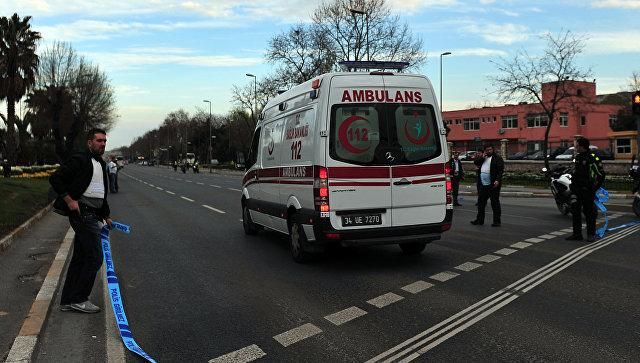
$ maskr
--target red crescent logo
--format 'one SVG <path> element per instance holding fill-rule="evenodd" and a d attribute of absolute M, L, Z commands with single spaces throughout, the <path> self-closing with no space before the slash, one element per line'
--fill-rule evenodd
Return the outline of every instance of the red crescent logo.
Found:
<path fill-rule="evenodd" d="M 338 133 L 339 141 L 348 152 L 355 154 L 366 152 L 370 147 L 363 148 L 359 148 L 354 146 L 350 144 L 347 136 L 347 132 L 352 123 L 356 121 L 361 120 L 367 121 L 367 119 L 356 115 L 352 115 L 343 121 L 343 122 L 339 128 Z"/>
<path fill-rule="evenodd" d="M 412 143 L 417 145 L 422 144 L 426 142 L 430 135 L 431 130 L 428 127 L 426 133 L 424 136 L 417 139 L 411 136 L 407 127 L 409 123 L 405 122 L 404 129 L 405 134 L 408 140 Z"/>

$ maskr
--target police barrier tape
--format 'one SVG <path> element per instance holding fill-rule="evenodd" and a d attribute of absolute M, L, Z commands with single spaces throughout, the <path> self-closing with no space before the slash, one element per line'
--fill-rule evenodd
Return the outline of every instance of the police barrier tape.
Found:
<path fill-rule="evenodd" d="M 122 341 L 128 350 L 140 356 L 150 362 L 157 362 L 140 348 L 136 342 L 130 329 L 126 315 L 118 281 L 115 271 L 110 248 L 109 233 L 109 228 L 105 225 L 101 231 L 101 241 L 104 258 L 107 271 L 107 282 L 111 303 Z M 129 234 L 131 230 L 130 226 L 117 222 L 112 223 L 114 228 L 123 232 Z"/>
<path fill-rule="evenodd" d="M 604 204 L 606 202 L 609 200 L 609 195 L 608 191 L 601 187 L 596 191 L 596 198 L 594 201 L 595 205 L 604 213 L 605 222 L 604 225 L 596 230 L 596 235 L 600 238 L 602 238 L 608 229 L 608 221 L 607 210 Z"/>

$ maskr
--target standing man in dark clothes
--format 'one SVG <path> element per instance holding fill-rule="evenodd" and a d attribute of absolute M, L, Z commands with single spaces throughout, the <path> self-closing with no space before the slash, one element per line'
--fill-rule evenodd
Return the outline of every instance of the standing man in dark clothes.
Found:
<path fill-rule="evenodd" d="M 71 226 L 75 233 L 73 244 L 73 256 L 68 268 L 64 285 L 61 296 L 60 307 L 61 311 L 69 311 L 73 310 L 85 313 L 98 313 L 100 309 L 88 300 L 98 271 L 103 262 L 103 258 L 100 239 L 100 234 L 104 221 L 111 227 L 110 211 L 107 201 L 108 184 L 105 163 L 101 157 L 105 151 L 106 141 L 106 131 L 99 129 L 93 129 L 88 132 L 86 144 L 88 149 L 84 152 L 73 154 L 70 158 L 63 162 L 59 169 L 50 177 L 50 183 L 58 196 L 54 204 L 55 209 L 68 216 Z"/>
<path fill-rule="evenodd" d="M 459 159 L 459 152 L 453 150 L 452 157 L 449 161 L 450 171 L 450 175 L 452 183 L 453 206 L 461 206 L 458 200 L 458 197 L 460 181 L 464 179 L 464 171 L 460 160 Z"/>
<path fill-rule="evenodd" d="M 604 181 L 605 175 L 600 159 L 589 148 L 590 144 L 589 140 L 585 138 L 578 138 L 576 148 L 577 154 L 574 161 L 574 169 L 572 176 L 570 188 L 572 192 L 576 197 L 572 204 L 573 230 L 573 234 L 565 239 L 568 240 L 582 240 L 582 226 L 581 209 L 585 216 L 587 232 L 587 242 L 595 242 L 595 236 L 597 211 L 594 204 L 596 191 L 601 187 Z"/>
<path fill-rule="evenodd" d="M 484 154 L 477 156 L 474 161 L 475 165 L 478 166 L 480 187 L 479 191 L 477 216 L 475 220 L 471 221 L 471 224 L 478 225 L 483 225 L 485 217 L 485 210 L 487 202 L 490 198 L 493 214 L 493 220 L 492 227 L 499 227 L 501 224 L 501 207 L 499 197 L 502 184 L 502 179 L 504 171 L 504 160 L 498 155 L 494 153 L 494 149 L 492 145 L 487 145 L 484 150 Z"/>

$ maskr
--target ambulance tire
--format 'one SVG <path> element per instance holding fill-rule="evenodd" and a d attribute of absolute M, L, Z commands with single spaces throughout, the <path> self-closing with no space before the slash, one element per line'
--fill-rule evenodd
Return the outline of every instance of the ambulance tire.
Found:
<path fill-rule="evenodd" d="M 424 250 L 426 246 L 426 242 L 409 242 L 407 243 L 403 243 L 399 244 L 400 247 L 403 253 L 407 255 L 414 255 L 419 254 Z"/>
<path fill-rule="evenodd" d="M 291 254 L 294 261 L 298 263 L 304 263 L 310 261 L 315 255 L 308 251 L 308 241 L 304 229 L 300 223 L 296 222 L 293 215 L 289 220 L 289 241 Z"/>
<path fill-rule="evenodd" d="M 245 202 L 242 203 L 243 219 L 243 227 L 245 234 L 250 235 L 254 235 L 258 233 L 260 229 L 260 226 L 252 222 L 251 216 L 249 212 L 249 209 Z"/>

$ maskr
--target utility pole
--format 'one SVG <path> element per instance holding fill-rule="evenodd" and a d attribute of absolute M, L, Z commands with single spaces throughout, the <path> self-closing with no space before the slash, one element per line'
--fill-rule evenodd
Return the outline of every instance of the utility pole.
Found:
<path fill-rule="evenodd" d="M 211 109 L 211 101 L 209 100 L 203 100 L 203 102 L 205 102 L 209 104 L 209 116 L 208 121 L 209 131 L 208 152 L 208 161 L 209 165 L 210 173 L 212 173 L 212 167 L 211 163 L 212 157 L 212 146 L 211 142 L 212 142 L 211 117 L 212 114 Z"/>

